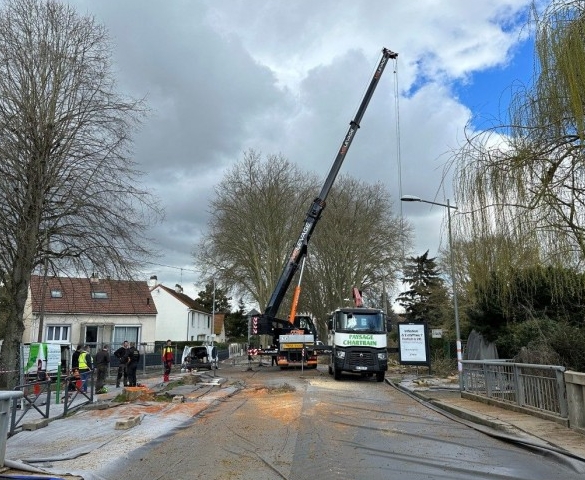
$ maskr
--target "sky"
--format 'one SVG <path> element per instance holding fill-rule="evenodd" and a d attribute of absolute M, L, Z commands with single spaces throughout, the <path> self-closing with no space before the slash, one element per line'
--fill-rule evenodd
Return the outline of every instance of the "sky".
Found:
<path fill-rule="evenodd" d="M 82 15 L 91 15 L 108 29 L 113 43 L 113 68 L 119 91 L 137 98 L 145 97 L 152 112 L 134 138 L 134 156 L 145 176 L 144 185 L 161 200 L 166 210 L 166 220 L 150 232 L 162 256 L 144 264 L 145 280 L 154 275 L 166 286 L 182 285 L 188 295 L 195 297 L 204 284 L 193 266 L 193 246 L 206 234 L 210 199 L 224 174 L 251 148 L 265 155 L 278 154 L 325 179 L 380 58 L 382 47 L 398 53 L 398 59 L 387 66 L 340 172 L 370 183 L 381 181 L 389 188 L 396 211 L 412 224 L 415 236 L 413 254 L 428 252 L 434 257 L 448 240 L 445 228 L 446 208 L 425 204 L 400 202 L 401 195 L 413 195 L 443 204 L 454 197 L 450 172 L 444 172 L 450 153 L 463 143 L 466 126 L 480 130 L 488 121 L 505 113 L 511 84 L 530 82 L 532 75 L 532 41 L 526 22 L 532 0 L 495 0 L 470 2 L 466 0 L 288 0 L 68 0 Z M 298 212 L 301 222 L 306 210 Z"/>

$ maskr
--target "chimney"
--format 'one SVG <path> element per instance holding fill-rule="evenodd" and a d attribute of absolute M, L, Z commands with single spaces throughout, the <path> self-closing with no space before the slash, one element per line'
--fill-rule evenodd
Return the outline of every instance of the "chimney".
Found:
<path fill-rule="evenodd" d="M 150 287 L 155 287 L 157 284 L 157 277 L 156 275 L 152 275 L 149 280 L 148 285 Z"/>
<path fill-rule="evenodd" d="M 91 275 L 90 279 L 90 283 L 95 283 L 95 284 L 99 283 L 99 278 L 98 276 L 95 272 Z"/>

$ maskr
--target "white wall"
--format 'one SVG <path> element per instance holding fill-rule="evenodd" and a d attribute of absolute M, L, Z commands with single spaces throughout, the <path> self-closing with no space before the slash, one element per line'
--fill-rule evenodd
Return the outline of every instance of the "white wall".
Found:
<path fill-rule="evenodd" d="M 211 314 L 207 314 L 203 312 L 193 311 L 190 312 L 190 317 L 187 341 L 211 341 L 210 334 L 211 336 Z"/>
<path fill-rule="evenodd" d="M 135 316 L 127 315 L 89 315 L 79 314 L 75 315 L 53 314 L 47 313 L 44 318 L 42 339 L 46 342 L 45 335 L 47 325 L 62 325 L 69 326 L 70 330 L 69 342 L 74 344 L 83 343 L 84 327 L 87 325 L 96 325 L 104 328 L 104 337 L 97 340 L 106 343 L 112 343 L 113 326 L 139 327 L 139 342 L 153 343 L 155 339 L 156 315 L 139 315 Z M 36 342 L 38 337 L 39 320 L 36 315 L 29 315 L 25 320 L 25 329 L 23 335 L 22 341 L 26 343 Z"/>
<path fill-rule="evenodd" d="M 152 290 L 151 294 L 155 303 L 157 310 L 156 330 L 155 337 L 157 341 L 165 341 L 169 339 L 176 341 L 183 341 L 188 340 L 187 336 L 188 332 L 189 307 L 171 295 L 159 286 Z"/>

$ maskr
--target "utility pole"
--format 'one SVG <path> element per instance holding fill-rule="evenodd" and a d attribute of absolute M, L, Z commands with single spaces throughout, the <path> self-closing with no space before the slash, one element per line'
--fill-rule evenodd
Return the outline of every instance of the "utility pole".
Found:
<path fill-rule="evenodd" d="M 216 289 L 215 284 L 215 280 L 213 277 L 213 284 L 212 305 L 212 309 L 211 330 L 211 346 L 213 346 L 214 342 L 214 333 L 215 313 L 215 291 Z"/>

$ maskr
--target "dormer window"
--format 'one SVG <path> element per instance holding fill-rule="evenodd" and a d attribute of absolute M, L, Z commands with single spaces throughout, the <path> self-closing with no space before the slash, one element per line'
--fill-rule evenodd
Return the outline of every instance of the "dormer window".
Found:
<path fill-rule="evenodd" d="M 99 291 L 93 291 L 92 290 L 91 295 L 93 299 L 107 299 L 108 297 L 108 296 L 107 292 Z"/>
<path fill-rule="evenodd" d="M 51 298 L 62 298 L 63 296 L 63 292 L 60 290 L 51 290 Z"/>

